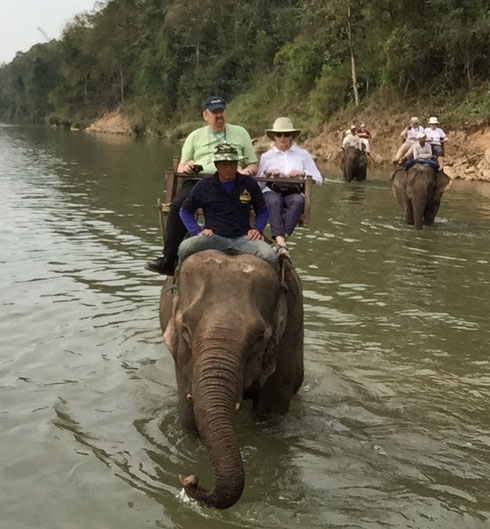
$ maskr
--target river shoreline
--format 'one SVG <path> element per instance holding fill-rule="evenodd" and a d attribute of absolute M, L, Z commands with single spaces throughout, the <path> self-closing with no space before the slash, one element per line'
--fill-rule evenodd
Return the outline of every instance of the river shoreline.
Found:
<path fill-rule="evenodd" d="M 490 182 L 490 127 L 481 122 L 452 129 L 446 129 L 448 139 L 445 159 L 444 170 L 451 179 Z M 394 116 L 391 120 L 376 118 L 361 113 L 356 117 L 356 121 L 365 121 L 373 136 L 371 152 L 373 164 L 386 169 L 392 168 L 392 159 L 398 148 L 401 140 L 399 135 L 404 126 L 405 116 Z M 340 149 L 343 133 L 346 127 L 345 120 L 337 119 L 327 122 L 317 134 L 307 137 L 299 143 L 316 156 L 319 161 L 324 162 L 339 163 Z M 130 118 L 119 111 L 114 111 L 104 115 L 84 130 L 88 133 L 95 133 L 131 136 L 135 135 Z M 254 140 L 257 151 L 262 152 L 268 148 L 270 141 L 265 135 Z"/>

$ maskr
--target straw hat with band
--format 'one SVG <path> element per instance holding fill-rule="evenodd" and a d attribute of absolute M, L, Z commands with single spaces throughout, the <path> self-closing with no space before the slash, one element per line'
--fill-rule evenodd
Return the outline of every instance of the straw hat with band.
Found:
<path fill-rule="evenodd" d="M 274 140 L 277 133 L 290 133 L 294 140 L 300 133 L 300 129 L 294 128 L 293 124 L 289 118 L 285 117 L 278 117 L 274 122 L 272 129 L 267 129 L 265 132 L 270 139 Z"/>
<path fill-rule="evenodd" d="M 422 132 L 421 132 L 417 134 L 416 138 L 419 139 L 426 138 L 426 133 Z"/>
<path fill-rule="evenodd" d="M 430 125 L 434 124 L 435 125 L 439 124 L 437 117 L 433 117 L 435 116 L 431 117 L 430 116 L 428 123 Z"/>

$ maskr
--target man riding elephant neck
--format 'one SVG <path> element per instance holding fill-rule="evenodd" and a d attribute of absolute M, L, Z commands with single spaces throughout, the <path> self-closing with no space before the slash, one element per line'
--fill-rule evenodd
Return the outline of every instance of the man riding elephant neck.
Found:
<path fill-rule="evenodd" d="M 225 113 L 226 105 L 225 101 L 219 96 L 211 96 L 204 101 L 202 107 L 202 118 L 206 121 L 207 125 L 193 131 L 187 138 L 183 145 L 181 157 L 177 172 L 191 175 L 195 173 L 196 166 L 202 166 L 203 173 L 211 174 L 215 172 L 214 159 L 215 150 L 218 145 L 225 143 L 229 143 L 235 146 L 240 156 L 240 167 L 236 169 L 240 174 L 249 175 L 254 174 L 257 169 L 257 158 L 248 133 L 243 127 L 226 123 L 226 117 Z M 181 220 L 179 214 L 180 207 L 198 181 L 197 179 L 188 178 L 184 183 L 172 202 L 167 220 L 164 244 L 163 256 L 147 263 L 146 268 L 151 271 L 163 274 L 172 275 L 174 274 L 178 248 L 186 234 L 186 229 Z"/>
<path fill-rule="evenodd" d="M 432 146 L 426 141 L 426 136 L 425 132 L 420 132 L 417 136 L 418 141 L 411 146 L 403 158 L 405 160 L 404 167 L 406 171 L 416 163 L 423 163 L 431 166 L 435 171 L 439 171 L 439 165 L 433 158 Z M 409 159 L 412 155 L 413 159 Z"/>
<path fill-rule="evenodd" d="M 220 144 L 216 149 L 214 162 L 217 170 L 215 174 L 198 182 L 180 208 L 180 216 L 188 232 L 194 236 L 181 243 L 178 252 L 180 264 L 190 255 L 200 251 L 212 249 L 230 252 L 248 253 L 264 259 L 273 266 L 277 267 L 277 254 L 269 245 L 262 241 L 262 234 L 268 219 L 268 212 L 260 189 L 257 183 L 251 176 L 240 174 L 238 170 L 239 155 L 235 147 L 229 144 Z M 204 211 L 205 225 L 202 229 L 194 217 L 194 212 L 200 208 Z M 250 214 L 252 206 L 256 216 L 255 227 L 250 227 Z"/>

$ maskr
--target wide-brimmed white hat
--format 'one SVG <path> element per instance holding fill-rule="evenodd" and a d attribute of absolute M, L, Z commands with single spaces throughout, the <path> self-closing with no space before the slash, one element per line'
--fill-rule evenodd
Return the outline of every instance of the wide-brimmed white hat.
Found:
<path fill-rule="evenodd" d="M 275 133 L 291 133 L 293 138 L 297 137 L 301 131 L 298 129 L 294 128 L 292 121 L 286 117 L 280 117 L 275 120 L 271 129 L 266 129 L 265 132 L 270 139 L 275 140 Z"/>
<path fill-rule="evenodd" d="M 416 116 L 412 117 L 411 116 L 410 121 L 412 123 L 418 123 L 419 120 L 418 117 L 414 117 Z"/>
<path fill-rule="evenodd" d="M 426 134 L 423 132 L 419 132 L 416 137 L 417 139 L 426 138 Z"/>
<path fill-rule="evenodd" d="M 437 117 L 433 116 L 431 118 L 430 116 L 428 123 L 430 124 L 428 125 L 435 124 L 439 124 Z"/>

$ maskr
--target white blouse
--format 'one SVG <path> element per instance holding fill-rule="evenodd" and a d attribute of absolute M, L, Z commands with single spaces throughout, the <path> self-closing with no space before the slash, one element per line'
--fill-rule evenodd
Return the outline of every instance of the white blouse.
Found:
<path fill-rule="evenodd" d="M 427 141 L 432 145 L 441 145 L 441 142 L 445 140 L 446 139 L 446 135 L 443 130 L 438 127 L 434 129 L 427 127 L 425 131 L 427 137 Z"/>
<path fill-rule="evenodd" d="M 311 155 L 306 151 L 293 142 L 290 148 L 285 151 L 281 151 L 274 146 L 261 156 L 257 176 L 264 177 L 266 171 L 271 170 L 279 171 L 282 175 L 288 175 L 292 170 L 304 171 L 306 175 L 311 175 L 316 184 L 322 184 L 323 180 L 321 175 Z M 271 190 L 266 186 L 264 182 L 258 182 L 263 192 L 267 192 Z"/>

